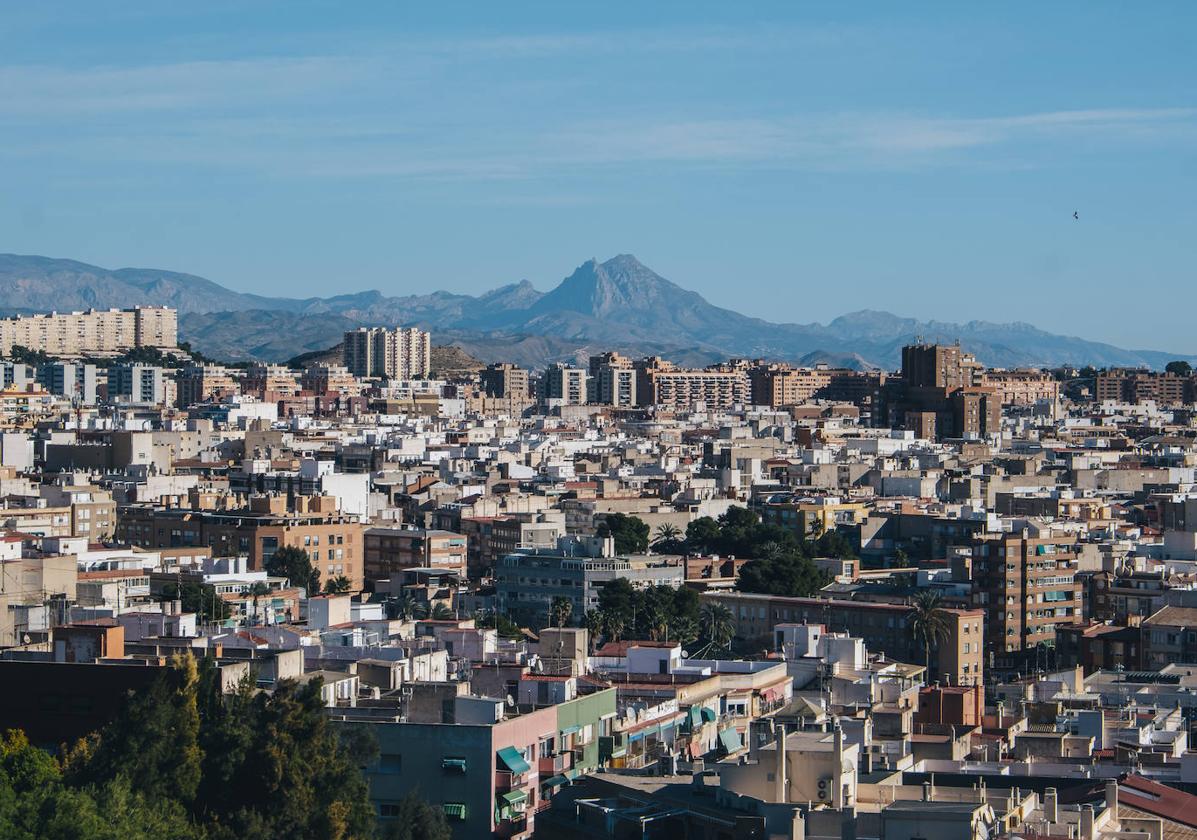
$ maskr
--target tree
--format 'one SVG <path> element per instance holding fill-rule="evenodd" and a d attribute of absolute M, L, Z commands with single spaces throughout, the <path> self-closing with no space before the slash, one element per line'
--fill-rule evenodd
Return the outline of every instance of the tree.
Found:
<path fill-rule="evenodd" d="M 455 618 L 454 611 L 448 606 L 442 603 L 438 603 L 432 608 L 430 616 L 433 620 L 442 621 L 452 620 Z"/>
<path fill-rule="evenodd" d="M 718 523 L 710 517 L 700 517 L 690 522 L 686 529 L 685 541 L 688 550 L 703 554 L 710 553 L 718 543 L 721 533 L 721 529 Z"/>
<path fill-rule="evenodd" d="M 352 587 L 352 583 L 348 576 L 340 575 L 325 581 L 323 590 L 325 594 L 347 594 L 351 592 Z"/>
<path fill-rule="evenodd" d="M 652 548 L 657 552 L 669 554 L 677 554 L 685 551 L 685 543 L 683 539 L 683 532 L 676 526 L 670 523 L 663 523 L 655 530 Z"/>
<path fill-rule="evenodd" d="M 183 584 L 181 591 L 176 583 L 165 584 L 162 589 L 163 601 L 179 600 L 183 611 L 196 614 L 202 621 L 221 621 L 229 617 L 231 610 L 212 585 L 189 582 Z"/>
<path fill-rule="evenodd" d="M 910 628 L 914 637 L 922 641 L 925 653 L 925 666 L 929 674 L 932 647 L 947 636 L 949 632 L 949 622 L 947 614 L 942 609 L 942 598 L 939 592 L 932 590 L 925 590 L 916 595 L 910 614 Z"/>
<path fill-rule="evenodd" d="M 604 613 L 603 624 L 605 637 L 614 642 L 619 642 L 623 635 L 626 624 L 623 614 L 616 612 L 611 613 Z"/>
<path fill-rule="evenodd" d="M 261 613 L 259 607 L 260 598 L 265 595 L 269 594 L 270 588 L 265 582 L 257 581 L 252 586 L 249 593 L 252 598 L 254 620 L 255 624 L 261 624 Z"/>
<path fill-rule="evenodd" d="M 404 593 L 392 601 L 392 608 L 396 617 L 402 620 L 410 620 L 414 618 L 417 606 L 416 599 L 409 593 Z"/>
<path fill-rule="evenodd" d="M 399 801 L 397 816 L 385 823 L 382 833 L 384 840 L 450 840 L 453 834 L 443 811 L 431 805 L 420 796 L 418 789 L 409 792 Z"/>
<path fill-rule="evenodd" d="M 645 552 L 648 547 L 649 525 L 637 517 L 619 513 L 606 514 L 597 531 L 600 536 L 613 536 L 615 543 L 615 551 L 619 554 L 633 554 Z"/>
<path fill-rule="evenodd" d="M 308 554 L 298 547 L 285 546 L 276 550 L 264 564 L 268 575 L 287 578 L 293 586 L 301 587 L 309 594 L 320 592 L 320 575 Z"/>
<path fill-rule="evenodd" d="M 713 603 L 705 603 L 701 609 L 699 619 L 700 637 L 705 643 L 703 650 L 708 653 L 713 652 L 721 653 L 727 651 L 734 636 L 735 628 L 734 616 L 729 608 L 721 604 Z"/>
<path fill-rule="evenodd" d="M 796 597 L 810 597 L 826 584 L 827 576 L 817 568 L 809 558 L 797 553 L 788 553 L 748 561 L 742 566 L 736 584 L 738 591 Z"/>
<path fill-rule="evenodd" d="M 76 760 L 68 769 L 68 779 L 77 784 L 101 784 L 121 776 L 150 801 L 177 801 L 189 810 L 194 803 L 200 783 L 203 753 L 200 744 L 200 721 L 197 698 L 198 669 L 191 654 L 177 654 L 150 687 L 132 698 L 121 713 L 103 732 L 93 752 L 75 752 Z"/>
<path fill-rule="evenodd" d="M 1177 375 L 1177 376 L 1186 377 L 1192 375 L 1193 369 L 1189 362 L 1181 360 L 1176 360 L 1168 363 L 1165 367 L 1165 372 Z"/>
<path fill-rule="evenodd" d="M 554 596 L 551 602 L 550 611 L 550 620 L 556 627 L 561 628 L 567 624 L 572 614 L 573 605 L 571 599 L 563 596 Z"/>
<path fill-rule="evenodd" d="M 604 627 L 604 617 L 602 612 L 596 609 L 587 611 L 583 617 L 583 624 L 586 628 L 588 632 L 588 638 L 591 654 L 597 644 L 598 637 L 603 633 Z"/>

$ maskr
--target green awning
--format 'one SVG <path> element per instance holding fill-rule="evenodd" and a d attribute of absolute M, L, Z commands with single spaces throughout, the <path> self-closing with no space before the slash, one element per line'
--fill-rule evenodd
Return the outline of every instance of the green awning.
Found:
<path fill-rule="evenodd" d="M 714 722 L 717 718 L 716 712 L 712 709 L 708 707 L 701 707 L 701 719 L 705 722 Z"/>
<path fill-rule="evenodd" d="M 573 768 L 565 770 L 565 775 L 569 781 L 573 781 L 581 775 L 581 771 Z"/>
<path fill-rule="evenodd" d="M 501 794 L 499 798 L 508 806 L 515 808 L 524 804 L 528 797 L 526 792 L 522 790 L 514 790 L 509 792 Z"/>
<path fill-rule="evenodd" d="M 466 772 L 467 768 L 466 760 L 463 758 L 453 758 L 445 757 L 442 762 L 442 768 L 446 770 L 451 770 L 463 773 Z"/>
<path fill-rule="evenodd" d="M 692 728 L 701 724 L 702 718 L 702 707 L 696 706 L 691 706 L 689 710 L 689 721 Z"/>
<path fill-rule="evenodd" d="M 450 818 L 458 820 L 466 820 L 466 805 L 463 803 L 444 803 L 443 808 L 445 815 Z"/>
<path fill-rule="evenodd" d="M 569 780 L 565 775 L 553 775 L 547 779 L 542 781 L 542 785 L 553 787 L 568 784 Z"/>
<path fill-rule="evenodd" d="M 627 752 L 626 747 L 621 747 L 614 748 L 610 754 L 610 758 L 620 758 L 626 756 Z"/>
<path fill-rule="evenodd" d="M 511 746 L 502 748 L 498 752 L 498 756 L 503 765 L 511 772 L 517 774 L 521 774 L 527 772 L 531 769 L 530 764 L 526 761 L 518 750 Z"/>
<path fill-rule="evenodd" d="M 719 732 L 719 741 L 725 751 L 729 754 L 733 753 L 741 748 L 741 741 L 739 733 L 733 728 L 729 728 Z"/>
<path fill-rule="evenodd" d="M 580 731 L 582 727 L 579 725 L 575 725 L 561 729 L 561 736 L 570 735 L 576 733 Z"/>

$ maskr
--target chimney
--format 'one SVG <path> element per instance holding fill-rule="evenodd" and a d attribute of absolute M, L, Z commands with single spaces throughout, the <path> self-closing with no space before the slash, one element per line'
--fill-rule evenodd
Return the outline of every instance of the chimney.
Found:
<path fill-rule="evenodd" d="M 774 797 L 777 803 L 786 803 L 788 799 L 788 785 L 786 775 L 787 770 L 786 733 L 784 724 L 777 724 L 776 765 L 774 775 L 775 786 Z"/>
<path fill-rule="evenodd" d="M 1045 820 L 1050 824 L 1054 824 L 1058 822 L 1058 802 L 1057 789 L 1053 787 L 1045 788 L 1043 803 L 1043 811 Z"/>
<path fill-rule="evenodd" d="M 932 792 L 931 784 L 928 780 L 923 783 L 922 797 L 922 801 L 927 802 L 932 801 Z"/>
<path fill-rule="evenodd" d="M 1107 781 L 1105 787 L 1105 792 L 1106 808 L 1111 810 L 1111 816 L 1114 821 L 1119 821 L 1119 808 L 1118 783 L 1116 779 Z"/>
<path fill-rule="evenodd" d="M 1094 810 L 1092 804 L 1086 804 L 1082 806 L 1081 812 L 1080 831 L 1079 836 L 1080 840 L 1094 840 Z"/>

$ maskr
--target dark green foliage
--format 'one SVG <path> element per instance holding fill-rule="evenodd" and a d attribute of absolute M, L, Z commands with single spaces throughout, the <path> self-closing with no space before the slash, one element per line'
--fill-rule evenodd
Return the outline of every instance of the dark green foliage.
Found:
<path fill-rule="evenodd" d="M 183 611 L 197 614 L 200 621 L 219 621 L 228 617 L 231 609 L 216 592 L 212 585 L 187 582 L 182 585 L 181 594 L 178 584 L 165 584 L 162 589 L 163 600 L 180 600 Z"/>
<path fill-rule="evenodd" d="M 48 753 L 29 744 L 21 732 L 7 731 L 0 740 L 0 836 L 9 840 L 125 840 L 182 840 L 186 838 L 202 839 L 203 833 L 188 821 L 182 807 L 172 800 L 152 801 L 144 793 L 134 790 L 128 779 L 122 776 L 93 785 L 72 786 L 65 782 L 59 766 Z"/>
<path fill-rule="evenodd" d="M 614 536 L 616 554 L 633 554 L 648 551 L 649 525 L 637 517 L 618 513 L 606 514 L 596 532 L 601 536 Z"/>
<path fill-rule="evenodd" d="M 741 569 L 736 587 L 742 591 L 791 596 L 810 596 L 826 583 L 828 577 L 818 570 L 810 558 L 815 556 L 844 558 L 855 556 L 849 540 L 837 530 L 828 531 L 813 539 L 804 539 L 792 530 L 776 525 L 762 523 L 756 513 L 742 507 L 733 507 L 717 520 L 705 517 L 691 521 L 686 532 L 686 544 L 690 551 L 751 558 Z"/>
<path fill-rule="evenodd" d="M 265 569 L 270 576 L 287 577 L 293 586 L 304 588 L 306 592 L 313 594 L 320 593 L 320 572 L 314 567 L 308 554 L 300 548 L 285 546 L 277 550 L 265 563 Z"/>
<path fill-rule="evenodd" d="M 1193 371 L 1191 364 L 1182 360 L 1170 361 L 1165 367 L 1165 371 L 1179 376 L 1186 377 L 1191 375 Z"/>
<path fill-rule="evenodd" d="M 405 795 L 398 804 L 398 815 L 386 823 L 381 833 L 384 840 L 450 840 L 452 833 L 447 820 L 443 812 L 427 803 L 415 790 Z"/>
<path fill-rule="evenodd" d="M 13 345 L 9 355 L 9 359 L 14 362 L 20 364 L 25 364 L 36 367 L 56 361 L 55 357 L 49 355 L 43 351 L 27 348 L 21 345 Z"/>
<path fill-rule="evenodd" d="M 182 656 L 148 690 L 131 699 L 123 713 L 94 739 L 75 748 L 67 759 L 67 786 L 85 791 L 123 783 L 169 815 L 174 809 L 186 831 L 160 833 L 161 837 L 202 837 L 206 840 L 264 840 L 281 837 L 363 840 L 374 836 L 376 823 L 361 768 L 378 749 L 361 730 L 335 731 L 323 710 L 319 682 L 281 681 L 272 693 L 256 692 L 250 676 L 232 694 L 221 694 L 219 669 L 207 662 L 198 670 L 191 656 Z M 91 837 L 86 833 L 60 836 Z"/>
<path fill-rule="evenodd" d="M 475 616 L 475 626 L 484 629 L 497 629 L 499 635 L 508 638 L 517 638 L 523 636 L 520 626 L 506 616 L 493 612 L 486 612 Z"/>
<path fill-rule="evenodd" d="M 325 582 L 323 590 L 325 594 L 346 594 L 352 591 L 352 585 L 351 580 L 347 577 L 342 575 L 330 579 Z"/>
<path fill-rule="evenodd" d="M 699 599 L 696 592 L 686 587 L 675 588 L 663 585 L 641 589 L 634 588 L 626 578 L 616 578 L 605 585 L 599 595 L 599 617 L 593 620 L 596 626 L 602 626 L 604 638 L 608 640 L 623 638 L 687 641 L 692 640 L 699 613 Z"/>

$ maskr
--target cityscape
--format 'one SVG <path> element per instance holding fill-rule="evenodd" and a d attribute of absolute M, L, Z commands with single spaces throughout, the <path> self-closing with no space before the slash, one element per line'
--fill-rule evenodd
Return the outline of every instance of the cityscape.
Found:
<path fill-rule="evenodd" d="M 103 20 L 81 9 L 14 9 L 0 75 L 16 94 L 3 110 L 15 197 L 1 198 L 0 359 L 0 840 L 1190 840 L 1197 837 L 1197 352 L 1191 328 L 1192 59 L 1188 8 L 1161 5 L 1151 22 L 1101 3 L 1003 21 L 977 9 L 664 9 L 475 8 L 472 22 L 432 9 L 263 4 L 256 10 L 150 8 L 134 1 Z M 1113 205 L 1147 196 L 1180 214 L 1146 234 Z M 1101 78 L 1044 79 L 1073 59 Z M 846 215 L 844 204 L 877 194 L 878 207 Z M 990 196 L 994 211 L 941 208 Z"/>

